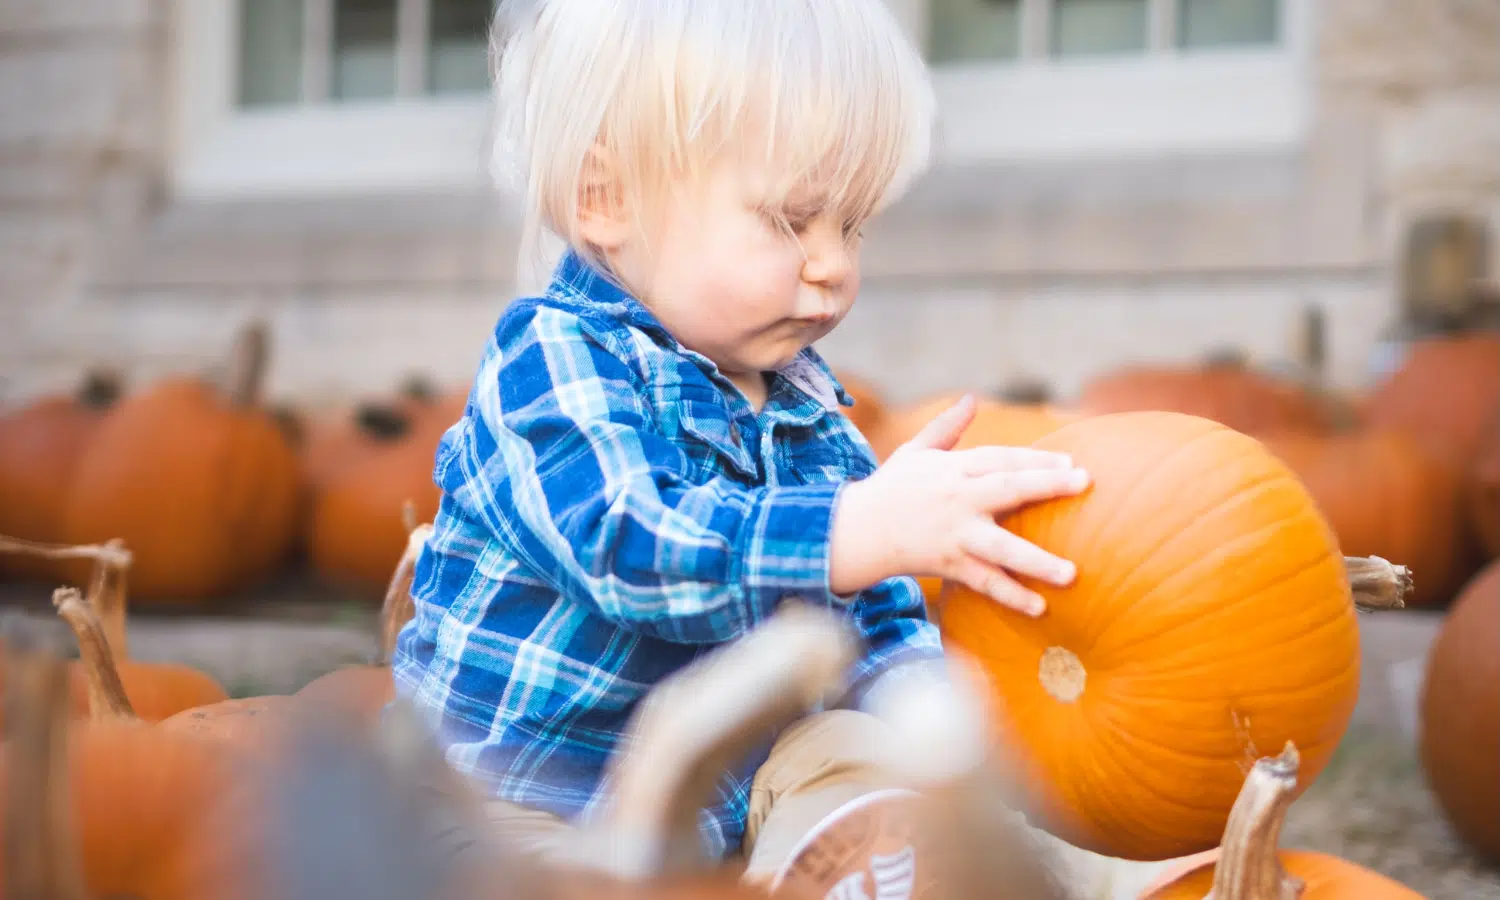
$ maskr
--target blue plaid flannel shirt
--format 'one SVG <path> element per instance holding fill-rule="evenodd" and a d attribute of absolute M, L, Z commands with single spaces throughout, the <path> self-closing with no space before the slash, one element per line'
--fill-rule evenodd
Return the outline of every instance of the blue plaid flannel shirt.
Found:
<path fill-rule="evenodd" d="M 853 403 L 811 348 L 770 380 L 768 400 L 758 414 L 709 361 L 679 344 L 640 303 L 570 253 L 560 264 L 544 297 L 518 299 L 504 312 L 486 349 L 465 414 L 439 443 L 434 473 L 442 497 L 431 538 L 415 569 L 415 617 L 401 632 L 392 664 L 398 692 L 429 719 L 453 766 L 497 797 L 574 820 L 597 808 L 603 771 L 637 704 L 654 685 L 702 654 L 750 631 L 790 594 L 832 608 L 840 603 L 828 588 L 828 535 L 840 484 L 872 473 L 876 463 L 865 439 L 831 406 Z M 893 578 L 862 592 L 847 607 L 864 639 L 865 651 L 850 674 L 851 695 L 897 663 L 940 657 L 940 639 L 913 578 Z M 751 779 L 770 743 L 721 780 L 716 799 L 699 817 L 704 848 L 719 857 L 739 849 L 747 817 Z"/>

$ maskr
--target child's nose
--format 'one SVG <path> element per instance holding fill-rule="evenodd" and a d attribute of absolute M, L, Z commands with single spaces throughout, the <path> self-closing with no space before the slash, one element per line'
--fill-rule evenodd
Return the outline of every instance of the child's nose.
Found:
<path fill-rule="evenodd" d="M 802 275 L 804 282 L 836 289 L 849 277 L 853 264 L 849 247 L 838 224 L 827 221 L 821 221 L 806 231 L 802 238 L 805 261 Z"/>

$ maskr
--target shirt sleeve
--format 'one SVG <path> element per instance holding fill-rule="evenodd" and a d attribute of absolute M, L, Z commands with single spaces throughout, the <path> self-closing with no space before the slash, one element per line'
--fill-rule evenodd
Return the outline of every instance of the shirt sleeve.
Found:
<path fill-rule="evenodd" d="M 909 668 L 942 660 L 943 652 L 938 626 L 928 619 L 923 595 L 915 578 L 898 577 L 886 580 L 862 592 L 851 608 L 866 645 L 865 653 L 853 668 L 849 678 L 850 690 L 840 705 L 849 708 L 861 708 L 871 689 L 882 679 L 898 677 Z"/>
<path fill-rule="evenodd" d="M 537 306 L 505 316 L 480 372 L 466 446 L 438 471 L 439 481 L 469 515 L 477 519 L 538 578 L 628 630 L 686 643 L 719 643 L 741 635 L 769 616 L 786 595 L 829 606 L 837 601 L 828 591 L 828 546 L 832 512 L 841 483 L 746 489 L 723 477 L 694 484 L 691 465 L 680 447 L 659 434 L 639 391 L 640 379 L 622 358 L 606 349 L 575 313 L 549 307 Z"/>

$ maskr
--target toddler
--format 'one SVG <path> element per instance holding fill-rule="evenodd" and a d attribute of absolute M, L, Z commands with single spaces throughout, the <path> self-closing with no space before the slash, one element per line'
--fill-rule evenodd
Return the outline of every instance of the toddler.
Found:
<path fill-rule="evenodd" d="M 601 774 L 635 707 L 655 684 L 701 655 L 754 629 L 787 597 L 845 612 L 864 638 L 845 702 L 802 719 L 721 780 L 716 801 L 699 816 L 704 849 L 721 857 L 744 853 L 749 881 L 771 884 L 792 853 L 851 814 L 900 816 L 902 807 L 879 763 L 883 724 L 859 705 L 876 679 L 943 654 L 912 573 L 955 579 L 1029 615 L 1043 604 L 1013 573 L 1065 585 L 1074 567 L 1005 531 L 994 518 L 1019 504 L 1083 491 L 1088 477 L 1064 456 L 1023 448 L 952 449 L 975 410 L 970 398 L 942 414 L 878 469 L 868 445 L 840 410 L 853 403 L 812 346 L 847 315 L 859 289 L 861 228 L 926 166 L 934 107 L 923 63 L 881 0 L 534 0 L 500 3 L 494 38 L 500 138 L 496 153 L 517 171 L 528 243 L 545 230 L 567 245 L 545 292 L 512 302 L 489 337 L 464 417 L 442 438 L 434 468 L 442 502 L 414 581 L 415 618 L 401 634 L 393 665 L 397 688 L 435 727 L 452 766 L 488 790 L 495 834 L 544 857 L 601 801 Z"/>

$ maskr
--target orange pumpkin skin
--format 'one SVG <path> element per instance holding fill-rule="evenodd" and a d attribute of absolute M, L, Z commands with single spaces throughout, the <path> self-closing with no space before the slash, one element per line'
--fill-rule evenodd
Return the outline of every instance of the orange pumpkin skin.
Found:
<path fill-rule="evenodd" d="M 206 742 L 170 738 L 151 726 L 132 721 L 78 722 L 68 735 L 67 793 L 71 798 L 73 831 L 86 884 L 93 897 L 139 897 L 145 900 L 193 900 L 207 896 L 203 890 L 233 851 L 221 833 L 210 841 L 202 830 L 212 808 L 234 790 L 241 773 L 235 772 L 221 751 Z M 8 753 L 0 750 L 0 792 L 9 781 Z"/>
<path fill-rule="evenodd" d="M 1091 381 L 1080 392 L 1077 407 L 1090 415 L 1137 411 L 1168 411 L 1205 417 L 1242 432 L 1300 431 L 1322 432 L 1330 426 L 1329 413 L 1317 399 L 1299 386 L 1237 365 L 1199 367 L 1145 366 L 1126 367 Z"/>
<path fill-rule="evenodd" d="M 234 408 L 208 385 L 195 379 L 168 379 L 124 402 L 110 416 L 79 465 L 65 518 L 68 541 L 83 544 L 121 537 L 132 552 L 131 595 L 138 600 L 167 604 L 195 603 L 246 587 L 268 573 L 285 557 L 295 530 L 298 495 L 298 462 L 275 418 L 261 410 Z"/>
<path fill-rule="evenodd" d="M 1304 881 L 1303 900 L 1424 900 L 1422 895 L 1393 880 L 1356 864 L 1322 853 L 1288 850 L 1277 854 L 1286 871 Z M 1212 890 L 1218 849 L 1204 854 L 1185 864 L 1186 868 L 1169 873 L 1139 895 L 1142 900 L 1204 900 Z"/>
<path fill-rule="evenodd" d="M 1414 606 L 1433 606 L 1447 602 L 1462 582 L 1466 555 L 1463 472 L 1400 433 L 1368 431 L 1328 436 L 1282 435 L 1265 438 L 1266 445 L 1300 477 L 1333 527 L 1345 554 L 1359 556 L 1376 555 L 1411 568 L 1416 585 L 1409 601 Z"/>
<path fill-rule="evenodd" d="M 1496 561 L 1472 580 L 1455 601 L 1429 654 L 1420 708 L 1420 753 L 1429 782 L 1454 829 L 1478 852 L 1500 862 L 1500 561 Z"/>
<path fill-rule="evenodd" d="M 205 673 L 187 666 L 171 664 L 127 661 L 117 662 L 117 669 L 128 699 L 137 716 L 145 722 L 158 722 L 184 710 L 225 700 L 229 695 L 218 682 Z M 75 716 L 87 716 L 90 712 L 86 675 L 80 663 L 74 661 L 69 670 L 70 692 Z"/>
<path fill-rule="evenodd" d="M 1085 495 L 1031 505 L 1004 520 L 1007 529 L 1077 564 L 1078 576 L 1068 588 L 1029 584 L 1046 598 L 1049 609 L 1036 620 L 1006 610 L 987 598 L 956 585 L 940 612 L 945 642 L 972 654 L 988 671 L 996 696 L 998 734 L 1020 767 L 1019 790 L 1043 828 L 1077 846 L 1116 858 L 1166 860 L 1217 846 L 1249 765 L 1291 739 L 1302 752 L 1300 791 L 1326 765 L 1354 710 L 1359 682 L 1359 640 L 1352 598 L 1333 533 L 1296 477 L 1256 440 L 1205 419 L 1170 413 L 1127 413 L 1081 419 L 1035 442 L 1039 448 L 1070 453 L 1094 478 Z"/>
<path fill-rule="evenodd" d="M 373 599 L 381 596 L 406 545 L 407 535 L 402 512 L 408 499 L 420 521 L 430 521 L 436 514 L 441 496 L 432 476 L 440 433 L 429 428 L 330 479 L 315 496 L 309 532 L 309 555 L 318 574 L 330 581 L 351 586 Z"/>
<path fill-rule="evenodd" d="M 1468 498 L 1470 521 L 1480 547 L 1486 559 L 1500 558 L 1500 432 L 1492 439 L 1474 467 Z"/>
<path fill-rule="evenodd" d="M 114 398 L 104 383 L 88 382 L 78 396 L 49 396 L 0 417 L 0 534 L 46 543 L 61 543 L 64 533 L 63 514 L 77 463 L 98 430 Z M 16 555 L 0 555 L 0 572 L 23 578 L 52 581 L 74 581 L 87 577 L 87 566 Z"/>
<path fill-rule="evenodd" d="M 1364 415 L 1371 426 L 1401 431 L 1446 455 L 1461 465 L 1470 463 L 1500 428 L 1500 334 L 1484 333 L 1414 341 L 1399 368 L 1369 394 Z"/>

